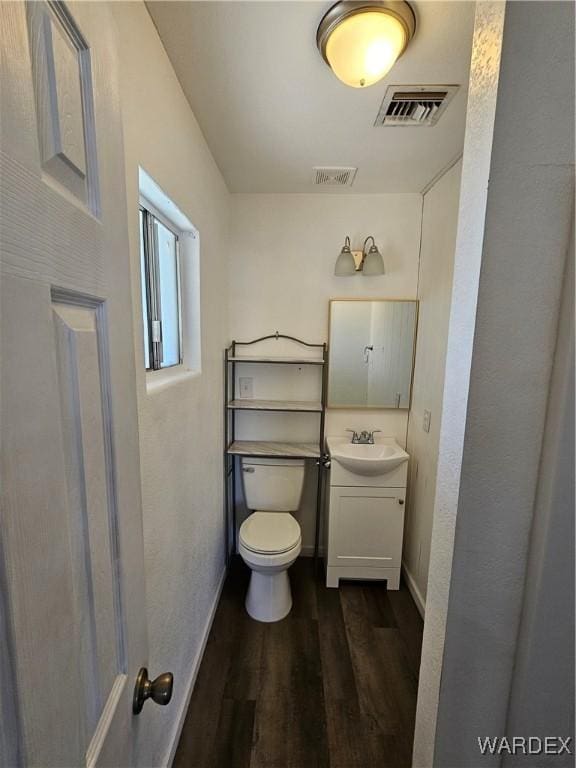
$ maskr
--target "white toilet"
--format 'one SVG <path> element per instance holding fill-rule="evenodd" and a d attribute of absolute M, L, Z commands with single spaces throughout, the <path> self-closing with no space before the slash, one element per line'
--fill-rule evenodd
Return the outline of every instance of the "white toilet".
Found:
<path fill-rule="evenodd" d="M 299 524 L 290 512 L 298 510 L 302 494 L 305 469 L 304 460 L 286 459 L 242 458 L 241 463 L 243 484 L 246 503 L 250 510 L 254 510 L 242 523 L 239 533 L 239 551 L 244 561 L 251 568 L 251 577 L 245 603 L 247 611 L 252 618 L 264 622 L 274 622 L 282 619 L 290 612 L 292 605 L 291 589 L 287 571 L 301 552 L 301 533 Z"/>

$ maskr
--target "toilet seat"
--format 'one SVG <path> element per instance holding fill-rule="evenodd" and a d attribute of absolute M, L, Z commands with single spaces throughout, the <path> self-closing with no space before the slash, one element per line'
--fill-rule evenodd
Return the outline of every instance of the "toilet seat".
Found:
<path fill-rule="evenodd" d="M 293 516 L 286 512 L 255 511 L 242 523 L 239 533 L 240 544 L 246 549 L 259 555 L 276 555 L 288 552 L 300 544 L 301 538 L 300 526 Z"/>

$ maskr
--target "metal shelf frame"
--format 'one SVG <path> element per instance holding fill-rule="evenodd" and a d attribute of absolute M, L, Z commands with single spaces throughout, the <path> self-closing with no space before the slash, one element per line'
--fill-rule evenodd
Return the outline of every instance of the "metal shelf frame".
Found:
<path fill-rule="evenodd" d="M 321 401 L 297 401 L 245 399 L 237 399 L 229 402 L 227 407 L 230 409 L 239 410 L 260 411 L 284 412 L 319 413 L 323 410 Z"/>
<path fill-rule="evenodd" d="M 224 354 L 224 496 L 225 546 L 227 565 L 232 555 L 237 552 L 237 516 L 235 498 L 237 458 L 241 456 L 250 456 L 313 460 L 317 468 L 317 483 L 314 552 L 314 560 L 316 565 L 318 555 L 323 489 L 326 399 L 327 395 L 328 348 L 326 343 L 310 343 L 289 335 L 276 332 L 250 341 L 232 341 Z M 267 401 L 273 403 L 272 407 L 238 407 L 236 392 L 236 368 L 238 364 L 322 366 L 321 393 L 317 408 L 311 409 L 308 403 L 303 403 L 301 408 L 293 401 Z M 319 415 L 318 455 L 311 456 L 312 451 L 307 451 L 308 455 L 299 455 L 298 444 L 284 441 L 236 441 L 235 413 L 240 412 L 276 413 L 281 412 L 300 412 L 315 413 Z M 319 355 L 314 357 L 239 356 L 239 350 L 272 339 L 277 340 L 284 339 L 306 348 L 318 350 Z"/>

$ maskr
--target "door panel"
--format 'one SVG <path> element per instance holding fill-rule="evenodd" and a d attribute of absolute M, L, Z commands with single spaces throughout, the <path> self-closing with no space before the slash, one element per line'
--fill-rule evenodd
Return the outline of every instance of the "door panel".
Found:
<path fill-rule="evenodd" d="M 112 20 L 105 3 L 0 3 L 1 47 L 0 256 L 2 480 L 1 563 L 2 592 L 0 632 L 1 677 L 11 681 L 10 700 L 2 699 L 2 712 L 15 715 L 0 722 L 1 763 L 32 766 L 131 765 L 137 730 L 130 706 L 138 668 L 147 662 L 143 553 L 137 416 L 122 141 Z"/>
<path fill-rule="evenodd" d="M 32 80 L 36 111 L 36 121 L 41 167 L 46 176 L 97 215 L 99 210 L 98 170 L 90 46 L 68 6 L 62 3 L 50 3 L 49 9 L 44 2 L 27 2 L 26 9 Z"/>
<path fill-rule="evenodd" d="M 83 687 L 86 692 L 88 732 L 93 731 L 103 710 L 104 705 L 125 665 L 122 606 L 117 564 L 119 549 L 117 534 L 116 488 L 113 463 L 108 371 L 109 361 L 105 341 L 104 304 L 74 294 L 57 292 L 58 303 L 54 302 L 55 295 L 52 291 L 54 325 L 61 409 L 66 487 L 69 515 L 68 525 L 79 640 L 84 651 L 83 668 Z"/>

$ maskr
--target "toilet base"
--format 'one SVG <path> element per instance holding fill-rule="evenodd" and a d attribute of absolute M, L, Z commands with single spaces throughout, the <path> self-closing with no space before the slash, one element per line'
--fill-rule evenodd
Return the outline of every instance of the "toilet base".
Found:
<path fill-rule="evenodd" d="M 274 622 L 285 618 L 289 613 L 292 607 L 292 599 L 290 583 L 287 568 L 276 571 L 268 572 L 252 570 L 245 605 L 248 614 L 254 619 L 261 622 Z"/>

